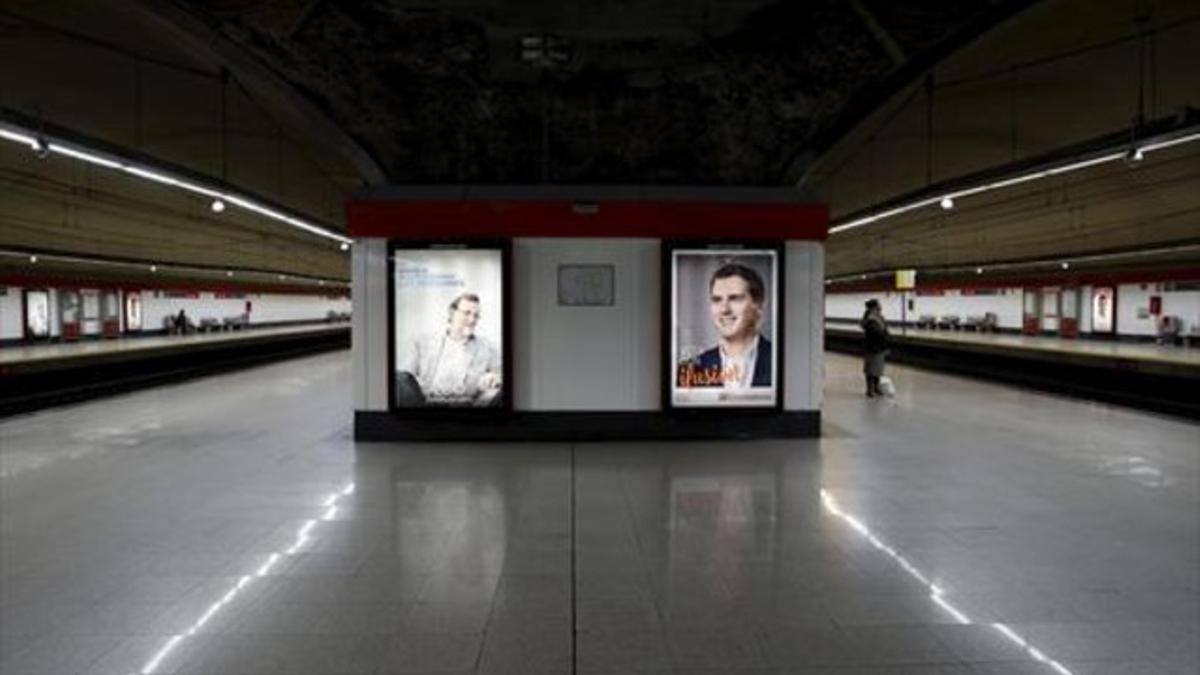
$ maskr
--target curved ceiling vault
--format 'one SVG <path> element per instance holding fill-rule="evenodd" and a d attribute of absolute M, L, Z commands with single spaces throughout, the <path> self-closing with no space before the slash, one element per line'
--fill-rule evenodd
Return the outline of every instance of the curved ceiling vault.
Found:
<path fill-rule="evenodd" d="M 342 202 L 368 183 L 540 183 L 746 185 L 799 184 L 830 204 L 839 218 L 936 183 L 1129 127 L 1140 85 L 1146 118 L 1198 105 L 1200 97 L 1183 64 L 1195 62 L 1196 8 L 1185 0 L 1093 4 L 1079 0 L 765 1 L 594 0 L 580 3 L 466 0 L 444 3 L 392 0 L 342 3 L 323 0 L 140 0 L 113 2 L 11 0 L 0 7 L 0 112 L 12 112 L 178 166 L 263 198 L 334 230 L 342 227 Z M 949 213 L 923 211 L 829 239 L 830 274 L 993 261 L 1181 241 L 1195 235 L 1195 150 L 1165 154 L 1130 174 L 1116 166 L 970 201 Z M 348 257 L 333 246 L 236 210 L 214 215 L 205 201 L 58 158 L 40 160 L 20 146 L 0 143 L 0 246 L 346 278 Z"/>

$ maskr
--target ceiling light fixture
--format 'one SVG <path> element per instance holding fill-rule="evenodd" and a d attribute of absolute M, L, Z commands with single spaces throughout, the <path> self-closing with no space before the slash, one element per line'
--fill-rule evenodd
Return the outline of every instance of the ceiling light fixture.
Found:
<path fill-rule="evenodd" d="M 156 265 L 151 264 L 149 268 L 150 272 L 157 272 L 157 265 Z"/>
<path fill-rule="evenodd" d="M 225 204 L 231 204 L 265 217 L 340 243 L 349 244 L 352 239 L 336 232 L 262 204 L 253 198 L 229 191 L 224 188 L 212 187 L 184 178 L 174 176 L 168 171 L 154 168 L 136 161 L 129 160 L 111 152 L 88 148 L 80 143 L 45 136 L 4 120 L 0 125 L 0 139 L 24 145 L 42 156 L 59 155 L 130 175 L 212 199 L 212 210 L 219 213 Z M 218 202 L 222 204 L 222 208 L 217 207 Z"/>
<path fill-rule="evenodd" d="M 219 199 L 214 199 L 211 204 L 210 209 L 215 213 L 220 213 L 224 211 L 226 207 L 223 201 Z"/>
<path fill-rule="evenodd" d="M 1034 168 L 1018 171 L 1009 176 L 997 179 L 984 179 L 977 184 L 950 190 L 940 187 L 938 195 L 928 196 L 928 191 L 918 192 L 909 199 L 897 200 L 894 205 L 875 212 L 851 217 L 843 222 L 833 222 L 828 234 L 838 234 L 933 205 L 939 205 L 944 209 L 952 208 L 955 201 L 961 198 L 1073 172 L 1117 161 L 1140 162 L 1148 153 L 1193 142 L 1200 141 L 1199 124 L 1193 122 L 1188 125 L 1147 138 L 1131 147 L 1126 133 L 1123 140 L 1115 144 L 1110 137 L 1104 137 L 1107 143 L 1092 151 L 1076 154 L 1072 158 L 1052 160 Z"/>
<path fill-rule="evenodd" d="M 342 242 L 339 247 L 341 251 L 345 251 L 349 250 L 350 246 L 350 244 L 346 242 Z"/>
<path fill-rule="evenodd" d="M 34 264 L 38 262 L 38 257 L 35 255 L 30 255 L 29 258 L 29 262 Z"/>
<path fill-rule="evenodd" d="M 0 127 L 0 138 L 28 146 L 32 149 L 36 149 L 37 145 L 37 141 L 36 137 L 23 134 L 14 130 L 10 130 L 4 127 Z"/>

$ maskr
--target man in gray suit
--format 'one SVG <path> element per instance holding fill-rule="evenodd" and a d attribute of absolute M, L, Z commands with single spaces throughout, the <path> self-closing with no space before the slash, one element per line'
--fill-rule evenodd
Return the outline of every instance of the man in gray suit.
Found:
<path fill-rule="evenodd" d="M 450 303 L 446 330 L 419 337 L 415 342 L 406 363 L 401 365 L 397 374 L 397 399 L 401 406 L 450 406 L 485 407 L 500 404 L 502 362 L 499 352 L 489 340 L 474 333 L 481 314 L 479 295 L 464 292 Z"/>

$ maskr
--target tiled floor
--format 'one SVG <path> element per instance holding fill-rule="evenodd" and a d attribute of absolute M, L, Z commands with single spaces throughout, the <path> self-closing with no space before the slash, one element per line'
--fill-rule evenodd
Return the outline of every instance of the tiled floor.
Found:
<path fill-rule="evenodd" d="M 1200 663 L 1200 427 L 1183 421 L 896 368 L 896 399 L 862 399 L 855 361 L 831 355 L 827 367 L 826 437 L 818 441 L 649 444 L 356 445 L 349 439 L 349 357 L 342 352 L 0 421 L 0 671 L 5 675 L 87 673 L 841 673 L 1196 673 Z"/>

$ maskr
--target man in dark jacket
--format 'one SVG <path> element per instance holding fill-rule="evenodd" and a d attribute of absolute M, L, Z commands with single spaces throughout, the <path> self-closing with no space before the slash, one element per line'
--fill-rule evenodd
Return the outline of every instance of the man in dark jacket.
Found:
<path fill-rule="evenodd" d="M 879 303 L 876 299 L 871 299 L 866 302 L 866 308 L 861 323 L 864 334 L 865 347 L 863 371 L 866 379 L 867 397 L 881 396 L 880 381 L 883 374 L 886 356 L 888 352 L 889 333 Z"/>
<path fill-rule="evenodd" d="M 679 372 L 679 387 L 717 387 L 736 388 L 772 386 L 772 343 L 760 333 L 765 297 L 765 287 L 760 275 L 753 269 L 742 264 L 730 263 L 719 268 L 711 277 L 709 294 L 710 314 L 719 339 L 718 344 L 681 365 Z"/>

